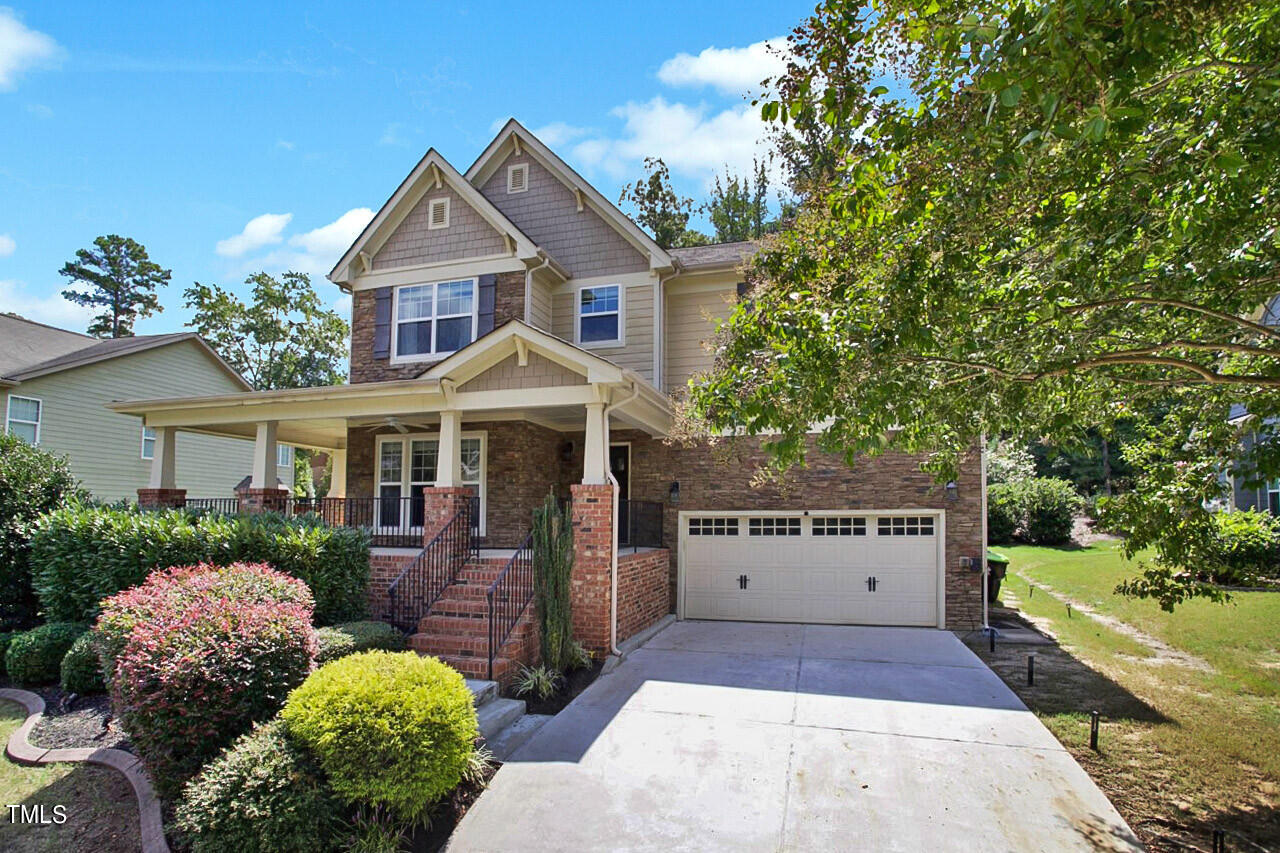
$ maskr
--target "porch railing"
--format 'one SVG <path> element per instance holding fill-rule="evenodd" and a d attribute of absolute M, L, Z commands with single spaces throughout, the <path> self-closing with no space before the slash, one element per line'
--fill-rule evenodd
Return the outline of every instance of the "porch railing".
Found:
<path fill-rule="evenodd" d="M 660 501 L 623 500 L 618 503 L 618 520 L 619 528 L 618 537 L 620 550 L 626 548 L 636 551 L 640 548 L 661 548 L 663 540 L 664 506 Z"/>
<path fill-rule="evenodd" d="M 388 587 L 389 621 L 398 629 L 409 634 L 415 633 L 419 622 L 448 586 L 456 582 L 462 568 L 473 551 L 473 540 L 469 509 L 463 509 L 455 515 Z"/>
<path fill-rule="evenodd" d="M 185 507 L 190 510 L 205 511 L 230 515 L 239 513 L 239 498 L 235 497 L 228 498 L 186 498 Z"/>
<path fill-rule="evenodd" d="M 486 595 L 488 606 L 488 679 L 493 680 L 493 665 L 495 657 L 509 636 L 533 597 L 534 593 L 533 531 L 530 532 L 488 588 Z"/>

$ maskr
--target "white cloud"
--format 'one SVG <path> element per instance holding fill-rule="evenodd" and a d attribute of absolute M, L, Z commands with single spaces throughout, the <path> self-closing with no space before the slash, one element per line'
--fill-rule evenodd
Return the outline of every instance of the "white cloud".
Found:
<path fill-rule="evenodd" d="M 73 303 L 63 297 L 60 291 L 45 296 L 29 293 L 24 282 L 14 280 L 0 280 L 0 305 L 6 311 L 12 312 L 31 320 L 75 331 L 84 331 L 94 314 L 91 308 Z"/>
<path fill-rule="evenodd" d="M 564 122 L 557 121 L 533 130 L 533 134 L 546 145 L 553 149 L 589 134 L 589 129 L 570 125 Z"/>
<path fill-rule="evenodd" d="M 281 149 L 290 151 L 295 150 L 296 146 L 294 142 L 282 139 L 276 141 L 276 147 Z"/>
<path fill-rule="evenodd" d="M 333 222 L 306 232 L 291 236 L 287 242 L 288 246 L 258 257 L 246 259 L 239 269 L 245 274 L 261 270 L 274 273 L 292 270 L 315 276 L 322 276 L 328 273 L 337 261 L 373 217 L 375 213 L 368 208 L 357 208 L 348 211 Z"/>
<path fill-rule="evenodd" d="M 0 257 L 5 257 L 13 254 L 16 249 L 16 241 L 8 234 L 0 234 Z"/>
<path fill-rule="evenodd" d="M 11 90 L 16 87 L 18 76 L 29 69 L 56 65 L 65 56 L 65 51 L 48 35 L 28 28 L 20 21 L 15 10 L 8 7 L 0 7 L 0 90 Z"/>
<path fill-rule="evenodd" d="M 403 126 L 400 122 L 392 122 L 386 126 L 379 140 L 379 145 L 386 146 L 409 147 L 410 143 L 408 139 L 402 134 Z"/>
<path fill-rule="evenodd" d="M 292 219 L 292 213 L 284 214 L 264 214 L 250 220 L 239 234 L 217 242 L 215 249 L 218 254 L 225 257 L 239 257 L 268 245 L 280 243 L 282 239 L 282 233 Z"/>
<path fill-rule="evenodd" d="M 26 105 L 25 109 L 29 113 L 40 119 L 45 120 L 52 118 L 54 115 L 54 110 L 50 107 L 44 104 L 33 103 Z"/>
<path fill-rule="evenodd" d="M 789 53 L 787 39 L 780 37 L 755 43 L 745 47 L 718 48 L 710 47 L 693 56 L 687 53 L 681 53 L 665 61 L 657 72 L 658 79 L 670 87 L 713 87 L 724 94 L 740 96 L 758 92 L 762 80 L 780 75 L 785 72 Z"/>
<path fill-rule="evenodd" d="M 728 167 L 733 172 L 744 173 L 750 169 L 753 158 L 767 156 L 766 127 L 756 108 L 746 104 L 717 111 L 704 104 L 696 105 L 669 102 L 660 96 L 643 103 L 630 102 L 612 111 L 625 123 L 618 138 L 592 138 L 579 143 L 572 151 L 576 159 L 590 167 L 602 169 L 614 177 L 627 177 L 636 171 L 635 164 L 647 156 L 660 157 L 673 172 L 704 181 Z"/>

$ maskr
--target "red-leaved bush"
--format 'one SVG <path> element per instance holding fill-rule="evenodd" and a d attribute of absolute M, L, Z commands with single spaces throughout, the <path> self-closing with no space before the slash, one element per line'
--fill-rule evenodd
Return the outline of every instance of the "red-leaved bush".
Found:
<path fill-rule="evenodd" d="M 316 652 L 310 593 L 303 583 L 258 564 L 224 567 L 194 566 L 154 574 L 142 585 L 106 600 L 98 628 L 105 646 L 116 649 L 111 670 L 112 709 L 130 735 L 161 796 L 172 796 L 210 760 L 255 723 L 268 719 L 280 709 L 290 691 L 306 679 Z"/>

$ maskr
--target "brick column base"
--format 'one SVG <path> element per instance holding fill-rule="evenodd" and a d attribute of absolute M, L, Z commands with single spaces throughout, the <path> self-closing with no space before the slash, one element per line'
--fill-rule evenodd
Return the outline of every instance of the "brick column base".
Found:
<path fill-rule="evenodd" d="M 571 579 L 571 597 L 574 638 L 588 650 L 601 655 L 608 654 L 610 641 L 611 570 L 612 566 L 613 528 L 615 521 L 612 485 L 573 484 L 571 488 L 572 498 L 571 515 L 574 539 L 574 563 Z"/>
<path fill-rule="evenodd" d="M 142 488 L 137 490 L 139 508 L 173 508 L 186 506 L 186 490 L 174 488 Z"/>
<path fill-rule="evenodd" d="M 268 512 L 282 512 L 286 510 L 288 498 L 290 494 L 289 490 L 276 488 L 250 488 L 244 490 L 240 496 L 240 511 L 249 514 L 258 514 Z"/>
<path fill-rule="evenodd" d="M 429 487 L 423 487 L 424 506 L 423 529 L 423 546 L 429 544 L 457 514 L 468 507 L 471 495 L 470 491 L 464 487 Z"/>

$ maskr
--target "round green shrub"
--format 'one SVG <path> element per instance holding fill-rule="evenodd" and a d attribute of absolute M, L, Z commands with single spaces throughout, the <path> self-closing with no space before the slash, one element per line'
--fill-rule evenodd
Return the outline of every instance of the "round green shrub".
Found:
<path fill-rule="evenodd" d="M 84 695 L 103 692 L 105 687 L 95 633 L 89 631 L 77 638 L 63 658 L 61 664 L 61 686 L 64 692 Z"/>
<path fill-rule="evenodd" d="M 313 757 L 290 737 L 279 719 L 257 726 L 210 763 L 188 784 L 176 809 L 176 822 L 192 853 L 220 853 L 231 850 L 241 853 L 324 853 L 338 848 L 337 840 L 342 830 L 345 810 L 329 787 Z"/>
<path fill-rule="evenodd" d="M 1246 584 L 1255 582 L 1258 577 L 1276 577 L 1280 571 L 1280 520 L 1270 514 L 1252 511 L 1218 512 L 1212 517 L 1215 533 L 1214 551 L 1207 559 L 1209 572 L 1213 581 L 1226 584 Z"/>
<path fill-rule="evenodd" d="M 1024 536 L 1027 541 L 1036 545 L 1060 545 L 1068 543 L 1071 539 L 1075 517 L 1082 510 L 1083 500 L 1069 481 L 1055 478 L 1035 478 L 1021 482 L 1018 486 L 1023 492 Z"/>
<path fill-rule="evenodd" d="M 1014 539 L 1021 521 L 1022 511 L 1021 491 L 1017 482 L 1002 482 L 989 485 L 987 492 L 987 529 L 988 541 L 992 543 L 1011 543 Z"/>
<path fill-rule="evenodd" d="M 58 682 L 62 660 L 77 639 L 88 630 L 88 626 L 82 623 L 52 622 L 13 636 L 5 655 L 5 669 L 10 678 L 18 684 L 31 685 Z"/>
<path fill-rule="evenodd" d="M 318 652 L 316 658 L 317 664 L 323 664 L 351 654 L 372 650 L 401 651 L 405 646 L 404 636 L 392 626 L 386 623 L 373 621 L 358 621 L 317 629 Z"/>
<path fill-rule="evenodd" d="M 334 791 L 347 802 L 385 806 L 403 820 L 416 820 L 460 782 L 475 748 L 478 726 L 472 698 L 462 675 L 438 660 L 408 652 L 371 651 L 345 657 L 319 668 L 291 696 L 280 714 L 291 734 L 317 755 Z"/>

